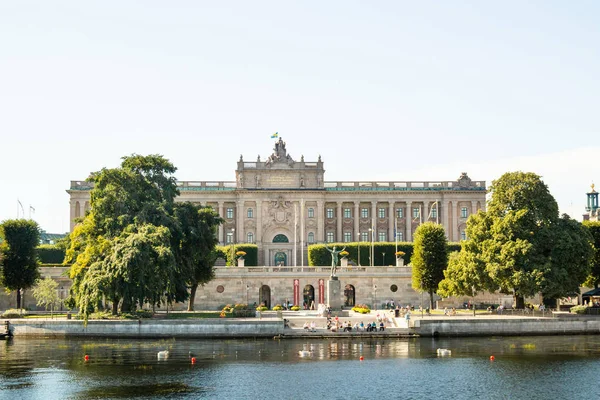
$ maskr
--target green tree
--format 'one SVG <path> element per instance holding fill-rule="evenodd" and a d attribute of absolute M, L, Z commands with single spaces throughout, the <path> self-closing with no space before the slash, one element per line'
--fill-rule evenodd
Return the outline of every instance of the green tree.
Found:
<path fill-rule="evenodd" d="M 33 287 L 32 294 L 37 301 L 37 306 L 44 306 L 46 310 L 50 309 L 52 317 L 53 311 L 60 303 L 60 299 L 57 291 L 58 283 L 48 276 L 44 279 L 38 279 L 35 286 Z"/>
<path fill-rule="evenodd" d="M 177 222 L 177 237 L 180 245 L 176 247 L 175 255 L 177 262 L 189 277 L 190 294 L 188 304 L 188 311 L 193 311 L 196 291 L 199 285 L 209 282 L 214 276 L 213 267 L 217 257 L 216 247 L 218 240 L 215 234 L 219 224 L 223 223 L 223 219 L 211 207 L 201 208 L 189 202 L 175 204 L 175 218 Z"/>
<path fill-rule="evenodd" d="M 589 242 L 578 223 L 565 217 L 559 219 L 557 203 L 540 177 L 534 173 L 512 172 L 504 175 L 492 183 L 490 200 L 486 211 L 470 217 L 467 223 L 467 239 L 459 255 L 453 259 L 440 288 L 444 295 L 465 295 L 470 286 L 477 290 L 500 291 L 514 296 L 515 307 L 524 308 L 524 297 L 542 293 L 552 297 L 572 292 L 574 284 L 588 268 Z"/>
<path fill-rule="evenodd" d="M 412 269 L 412 285 L 415 290 L 428 292 L 430 299 L 430 307 L 433 308 L 433 296 L 437 291 L 439 283 L 444 277 L 444 271 L 448 264 L 448 259 L 447 240 L 445 235 L 445 231 L 442 225 L 431 222 L 427 222 L 419 226 L 415 232 L 414 239 L 414 252 L 411 259 Z"/>
<path fill-rule="evenodd" d="M 11 291 L 15 290 L 17 298 L 17 308 L 21 309 L 21 290 L 31 287 L 39 276 L 39 263 L 36 248 L 39 244 L 40 238 L 40 230 L 38 225 L 35 221 L 22 219 L 16 220 L 7 220 L 0 224 L 0 236 L 4 240 L 0 244 L 0 253 L 2 253 L 2 285 Z"/>
<path fill-rule="evenodd" d="M 589 275 L 586 280 L 584 285 L 588 287 L 598 288 L 600 283 L 600 222 L 596 221 L 584 221 L 583 224 L 589 231 L 591 235 L 593 243 L 594 254 L 592 262 L 591 271 Z"/>
<path fill-rule="evenodd" d="M 187 298 L 186 285 L 190 278 L 190 272 L 187 266 L 176 262 L 185 259 L 181 256 L 177 261 L 176 254 L 182 254 L 180 229 L 174 216 L 175 198 L 178 193 L 175 178 L 171 175 L 177 170 L 169 161 L 158 155 L 143 156 L 133 155 L 124 158 L 120 168 L 106 169 L 91 174 L 90 180 L 95 184 L 91 192 L 91 210 L 70 235 L 69 246 L 66 252 L 65 262 L 72 263 L 70 274 L 73 280 L 72 294 L 84 316 L 101 307 L 104 297 L 112 302 L 113 313 L 133 310 L 144 303 L 155 305 L 165 302 L 182 301 Z"/>

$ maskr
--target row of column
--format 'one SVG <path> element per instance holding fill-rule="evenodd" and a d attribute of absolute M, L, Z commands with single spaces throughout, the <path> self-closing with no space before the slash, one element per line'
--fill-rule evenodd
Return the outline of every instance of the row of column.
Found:
<path fill-rule="evenodd" d="M 445 207 L 441 206 L 441 202 L 437 201 L 438 215 L 439 219 L 445 227 L 449 240 L 456 241 L 460 240 L 459 233 L 459 224 L 460 218 L 457 207 L 458 201 L 449 200 L 445 203 Z M 315 240 L 322 243 L 325 239 L 325 216 L 324 201 L 318 200 L 316 210 L 317 227 Z M 239 243 L 244 241 L 243 232 L 243 206 L 241 201 L 237 201 L 235 209 L 236 230 L 234 232 L 234 240 Z M 405 241 L 412 241 L 412 201 L 405 201 L 405 230 L 406 234 Z M 396 215 L 395 202 L 388 202 L 388 240 L 393 241 Z M 336 202 L 337 210 L 336 241 L 343 241 L 343 214 L 342 202 Z M 354 202 L 354 234 L 358 235 L 360 231 L 360 202 Z M 377 218 L 377 202 L 371 200 L 371 216 L 373 227 Z M 429 214 L 429 201 L 417 203 L 423 203 L 422 218 L 424 222 Z M 218 211 L 220 216 L 225 217 L 225 202 L 218 202 Z M 262 223 L 257 223 L 256 240 L 260 241 L 262 234 Z M 477 201 L 471 201 L 471 213 L 477 213 Z M 257 221 L 261 221 L 260 208 L 258 204 L 255 217 Z M 304 201 L 300 201 L 300 208 L 300 216 L 304 216 Z M 223 225 L 219 225 L 219 240 L 223 240 Z M 300 222 L 302 238 L 305 233 L 301 218 Z M 443 217 L 441 212 L 444 207 L 446 211 Z M 353 240 L 361 239 L 354 236 Z"/>

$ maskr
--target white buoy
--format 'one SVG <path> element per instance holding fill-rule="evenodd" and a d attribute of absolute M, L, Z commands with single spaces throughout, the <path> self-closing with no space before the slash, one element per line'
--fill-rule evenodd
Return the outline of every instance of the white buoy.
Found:
<path fill-rule="evenodd" d="M 159 360 L 163 359 L 167 359 L 169 356 L 169 352 L 168 350 L 164 350 L 157 353 L 157 357 Z"/>
<path fill-rule="evenodd" d="M 311 352 L 307 350 L 301 350 L 298 352 L 300 357 L 309 357 L 311 356 Z"/>

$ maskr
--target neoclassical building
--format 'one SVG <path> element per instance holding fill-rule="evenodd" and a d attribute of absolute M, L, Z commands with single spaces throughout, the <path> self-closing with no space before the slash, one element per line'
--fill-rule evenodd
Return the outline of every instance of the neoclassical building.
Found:
<path fill-rule="evenodd" d="M 285 142 L 280 138 L 275 143 L 272 154 L 264 160 L 246 161 L 240 156 L 235 173 L 236 181 L 178 181 L 180 194 L 176 200 L 212 206 L 225 220 L 218 233 L 220 243 L 256 243 L 259 250 L 258 265 L 273 266 L 277 265 L 302 266 L 307 264 L 307 245 L 314 243 L 328 242 L 385 241 L 412 241 L 414 231 L 421 222 L 436 221 L 444 225 L 449 241 L 458 241 L 465 237 L 466 221 L 469 215 L 485 207 L 486 188 L 485 181 L 472 181 L 465 172 L 455 181 L 418 182 L 400 181 L 325 181 L 324 163 L 319 155 L 317 161 L 305 161 L 303 155 L 297 161 L 287 151 Z M 82 216 L 89 207 L 91 185 L 84 181 L 72 181 L 69 189 L 71 230 L 77 217 Z"/>

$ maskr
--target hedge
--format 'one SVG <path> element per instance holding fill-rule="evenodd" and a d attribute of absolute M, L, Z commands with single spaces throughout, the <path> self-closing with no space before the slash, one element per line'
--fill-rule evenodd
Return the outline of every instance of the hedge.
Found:
<path fill-rule="evenodd" d="M 328 243 L 327 246 L 331 249 L 335 246 L 337 251 L 341 251 L 345 246 L 345 250 L 349 252 L 348 259 L 358 265 L 358 249 L 360 245 L 360 265 L 367 266 L 371 265 L 369 258 L 371 247 L 371 242 L 351 242 L 349 243 Z M 396 242 L 373 242 L 374 254 L 374 266 L 392 265 L 396 265 L 395 257 L 396 247 Z M 309 266 L 331 266 L 331 254 L 326 248 L 325 244 L 314 244 L 308 246 L 308 260 Z M 404 257 L 405 265 L 409 263 L 413 253 L 413 242 L 398 242 L 397 249 L 405 253 Z M 461 247 L 460 243 L 448 243 L 448 252 L 460 251 Z"/>
<path fill-rule="evenodd" d="M 65 256 L 65 252 L 64 248 L 58 247 L 57 245 L 47 244 L 42 244 L 37 247 L 37 253 L 41 263 L 44 264 L 62 264 L 64 260 Z"/>
<path fill-rule="evenodd" d="M 232 252 L 232 245 L 222 246 L 217 246 L 217 252 L 219 258 L 225 258 L 227 266 L 237 265 L 237 263 L 232 263 L 232 257 L 239 258 L 234 254 L 239 251 L 243 251 L 247 253 L 244 257 L 245 261 L 245 266 L 257 266 L 258 246 L 254 244 L 236 244 Z"/>

